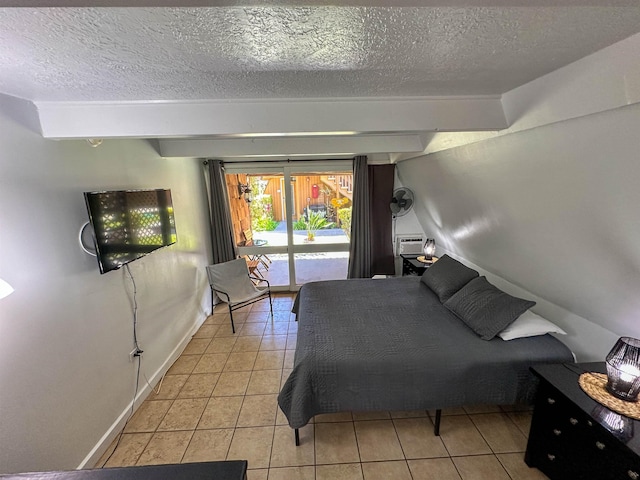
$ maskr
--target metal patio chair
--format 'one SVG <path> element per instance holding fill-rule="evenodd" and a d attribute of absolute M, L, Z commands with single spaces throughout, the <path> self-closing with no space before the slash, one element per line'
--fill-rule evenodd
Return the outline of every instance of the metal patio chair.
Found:
<path fill-rule="evenodd" d="M 256 271 L 262 276 L 263 276 L 261 272 L 259 272 L 258 267 L 261 265 L 263 265 L 267 271 L 271 262 L 268 256 L 260 253 L 248 255 L 249 260 L 254 260 L 260 262 L 257 264 Z M 261 246 L 267 243 L 265 240 L 253 240 L 253 233 L 251 229 L 243 230 L 243 235 L 245 239 L 245 246 Z"/>
<path fill-rule="evenodd" d="M 246 258 L 240 258 L 235 260 L 207 266 L 206 268 L 212 293 L 212 314 L 214 306 L 214 291 L 220 299 L 228 304 L 232 328 L 232 332 L 235 333 L 235 329 L 232 312 L 243 307 L 267 298 L 269 299 L 271 315 L 273 319 L 273 309 L 269 283 L 267 279 L 250 276 Z M 266 283 L 266 286 L 259 286 L 260 283 Z"/>

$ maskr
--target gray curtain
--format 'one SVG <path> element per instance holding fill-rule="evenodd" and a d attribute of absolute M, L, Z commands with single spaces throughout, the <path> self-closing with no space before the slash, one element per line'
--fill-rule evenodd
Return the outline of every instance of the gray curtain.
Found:
<path fill-rule="evenodd" d="M 356 156 L 354 160 L 353 191 L 352 221 L 351 228 L 351 240 L 349 253 L 348 278 L 371 278 L 371 246 L 370 223 L 369 188 L 369 184 L 367 160 L 367 156 Z"/>
<path fill-rule="evenodd" d="M 214 264 L 225 262 L 235 259 L 237 255 L 236 251 L 225 177 L 223 163 L 221 160 L 208 160 L 206 163 L 208 168 L 210 191 L 209 190 L 210 223 L 212 247 L 212 258 Z"/>

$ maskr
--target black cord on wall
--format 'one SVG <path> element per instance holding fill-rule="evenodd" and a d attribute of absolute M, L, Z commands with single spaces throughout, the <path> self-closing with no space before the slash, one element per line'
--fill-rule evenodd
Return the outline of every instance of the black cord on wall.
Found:
<path fill-rule="evenodd" d="M 133 286 L 133 336 L 134 346 L 136 350 L 134 354 L 135 357 L 139 357 L 143 352 L 140 348 L 137 338 L 137 312 L 138 308 L 137 303 L 137 289 L 136 285 L 135 280 L 131 272 L 128 264 L 123 265 L 129 276 Z"/>
<path fill-rule="evenodd" d="M 127 263 L 124 267 L 129 276 L 133 286 L 133 340 L 135 349 L 135 353 L 133 355 L 134 359 L 137 358 L 137 367 L 135 387 L 133 397 L 131 404 L 131 410 L 127 419 L 118 436 L 118 439 L 114 447 L 108 457 L 107 457 L 99 468 L 104 468 L 115 452 L 120 444 L 126 427 L 131 419 L 135 410 L 135 403 L 139 388 L 141 370 L 142 356 L 143 351 L 138 344 L 137 335 L 137 290 L 134 278 Z"/>

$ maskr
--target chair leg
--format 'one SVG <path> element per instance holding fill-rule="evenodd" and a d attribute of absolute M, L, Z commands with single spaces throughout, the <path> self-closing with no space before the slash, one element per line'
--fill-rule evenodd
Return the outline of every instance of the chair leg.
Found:
<path fill-rule="evenodd" d="M 212 287 L 211 289 L 211 312 L 212 316 L 214 312 L 214 292 Z"/>
<path fill-rule="evenodd" d="M 273 314 L 272 299 L 271 295 L 270 290 L 268 291 L 269 297 L 270 309 L 272 320 L 273 318 Z"/>
<path fill-rule="evenodd" d="M 266 262 L 265 258 L 269 259 L 264 255 L 260 255 L 258 258 L 259 261 L 268 271 L 269 267 L 269 263 Z"/>
<path fill-rule="evenodd" d="M 294 432 L 295 436 L 295 445 L 298 446 L 300 445 L 299 431 L 300 430 L 296 428 Z"/>
<path fill-rule="evenodd" d="M 442 413 L 441 409 L 437 409 L 436 411 L 436 415 L 434 427 L 434 435 L 436 436 L 440 436 L 439 430 L 440 430 L 441 413 Z"/>
<path fill-rule="evenodd" d="M 235 330 L 231 306 L 229 303 L 229 310 L 231 323 L 232 329 L 232 333 L 235 334 Z"/>

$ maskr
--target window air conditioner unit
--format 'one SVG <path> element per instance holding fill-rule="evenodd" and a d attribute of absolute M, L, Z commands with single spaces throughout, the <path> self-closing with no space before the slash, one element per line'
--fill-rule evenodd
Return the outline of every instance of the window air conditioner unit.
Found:
<path fill-rule="evenodd" d="M 424 239 L 422 235 L 416 234 L 417 235 L 396 236 L 396 256 L 403 254 L 412 254 L 417 255 L 422 253 L 423 249 Z"/>

